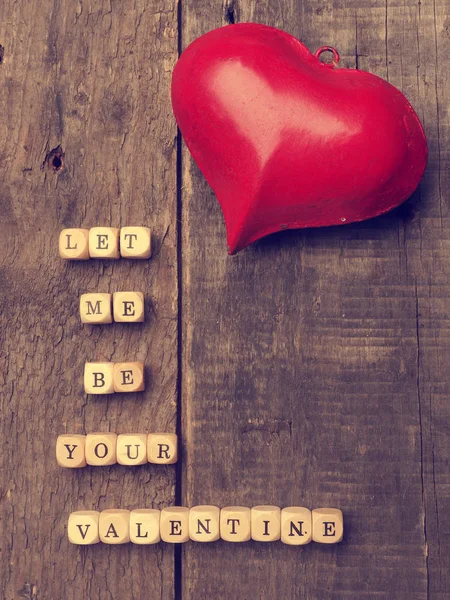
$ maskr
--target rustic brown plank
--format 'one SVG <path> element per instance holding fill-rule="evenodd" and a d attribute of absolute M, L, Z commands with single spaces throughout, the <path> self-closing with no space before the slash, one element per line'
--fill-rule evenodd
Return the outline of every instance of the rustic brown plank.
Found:
<path fill-rule="evenodd" d="M 175 430 L 176 423 L 177 324 L 176 203 L 176 128 L 171 112 L 169 94 L 170 74 L 177 55 L 177 14 L 175 2 L 168 0 L 138 0 L 134 2 L 5 1 L 0 4 L 0 44 L 5 50 L 0 66 L 0 204 L 2 229 L 1 276 L 1 371 L 2 471 L 1 492 L 2 518 L 0 586 L 3 598 L 51 599 L 174 598 L 174 549 L 167 546 L 114 548 L 103 546 L 80 548 L 69 545 L 64 531 L 70 511 L 85 508 L 156 506 L 174 503 L 175 468 L 89 468 L 74 472 L 60 469 L 55 463 L 54 442 L 60 432 Z M 89 262 L 84 264 L 66 264 L 57 257 L 57 238 L 62 227 L 102 225 L 148 224 L 156 235 L 152 261 Z M 91 290 L 107 291 L 137 289 L 144 291 L 150 303 L 145 326 L 111 325 L 93 328 L 80 325 L 76 307 L 80 293 Z M 81 386 L 84 361 L 100 359 L 144 359 L 152 379 L 144 394 L 86 399 Z M 47 153 L 60 146 L 64 154 L 64 167 L 58 172 L 44 162 Z"/>
<path fill-rule="evenodd" d="M 218 204 L 185 148 L 182 159 L 183 352 L 182 365 L 184 442 L 183 495 L 185 503 L 308 505 L 330 505 L 342 508 L 346 518 L 345 543 L 328 549 L 314 545 L 301 549 L 251 544 L 235 547 L 219 542 L 212 547 L 191 544 L 183 547 L 183 598 L 225 597 L 242 599 L 261 598 L 426 600 L 443 600 L 450 593 L 448 504 L 450 489 L 448 462 L 449 323 L 448 210 L 446 203 L 448 112 L 444 103 L 448 87 L 444 59 L 449 49 L 446 1 L 353 0 L 328 2 L 281 0 L 268 2 L 183 0 L 182 47 L 210 29 L 234 21 L 255 21 L 281 27 L 300 38 L 313 51 L 323 43 L 337 46 L 344 65 L 368 70 L 387 78 L 409 97 L 425 124 L 430 143 L 430 165 L 422 188 L 403 208 L 372 222 L 321 231 L 290 232 L 273 236 L 231 258 L 226 256 L 225 233 Z"/>

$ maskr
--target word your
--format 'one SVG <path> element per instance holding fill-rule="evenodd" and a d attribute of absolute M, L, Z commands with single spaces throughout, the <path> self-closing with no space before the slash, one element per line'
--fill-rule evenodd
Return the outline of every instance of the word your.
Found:
<path fill-rule="evenodd" d="M 80 300 L 80 318 L 83 323 L 92 324 L 111 324 L 113 321 L 118 322 L 139 323 L 144 321 L 144 294 L 141 292 L 117 292 L 113 294 L 107 293 L 89 293 L 81 295 Z"/>
<path fill-rule="evenodd" d="M 126 510 L 120 509 L 111 509 L 100 512 L 94 511 L 78 511 L 71 514 L 68 521 L 68 537 L 71 544 L 88 545 L 100 542 L 108 544 L 122 544 L 130 542 L 143 545 L 153 544 L 163 541 L 169 543 L 183 543 L 189 540 L 200 542 L 213 542 L 220 539 L 230 542 L 245 542 L 251 540 L 262 542 L 272 542 L 280 540 L 287 545 L 302 546 L 312 541 L 324 544 L 332 544 L 340 542 L 343 537 L 343 513 L 338 509 L 328 508 L 310 509 L 295 506 L 282 509 L 278 507 L 262 505 L 251 508 L 236 506 L 221 508 L 206 505 L 189 508 L 183 507 L 169 507 L 161 510 L 151 509 Z"/>
<path fill-rule="evenodd" d="M 110 394 L 118 392 L 137 392 L 145 390 L 144 373 L 144 364 L 140 362 L 117 363 L 107 362 L 94 362 L 90 363 L 85 363 L 84 376 L 84 389 L 87 394 Z"/>
<path fill-rule="evenodd" d="M 175 464 L 178 458 L 177 445 L 177 435 L 170 433 L 130 434 L 107 433 L 90 433 L 86 435 L 72 434 L 63 434 L 58 436 L 56 444 L 56 457 L 59 465 L 68 468 L 81 468 L 87 465 L 96 466 L 107 466 L 116 464 L 136 466 L 148 463 L 157 464 Z"/>
<path fill-rule="evenodd" d="M 87 260 L 91 258 L 117 259 L 121 258 L 142 259 L 148 259 L 151 255 L 151 230 L 146 227 L 124 227 L 120 229 L 107 227 L 94 227 L 88 230 L 75 228 L 61 230 L 59 238 L 59 253 L 61 258 L 71 260 Z"/>

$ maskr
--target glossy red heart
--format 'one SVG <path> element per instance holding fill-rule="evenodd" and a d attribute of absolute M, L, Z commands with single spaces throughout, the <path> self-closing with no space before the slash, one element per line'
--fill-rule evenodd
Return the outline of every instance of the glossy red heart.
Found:
<path fill-rule="evenodd" d="M 176 119 L 189 150 L 217 196 L 222 208 L 226 224 L 229 250 L 232 254 L 265 235 L 284 229 L 336 225 L 371 218 L 392 209 L 410 196 L 420 182 L 427 162 L 427 142 L 418 117 L 402 93 L 381 78 L 366 72 L 324 64 L 300 42 L 290 35 L 274 28 L 256 24 L 237 24 L 217 29 L 197 39 L 182 54 L 174 70 L 172 84 L 172 102 Z"/>

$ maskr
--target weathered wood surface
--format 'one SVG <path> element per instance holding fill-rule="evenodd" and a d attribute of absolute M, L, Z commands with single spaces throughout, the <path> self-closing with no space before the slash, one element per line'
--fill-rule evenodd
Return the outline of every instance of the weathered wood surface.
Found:
<path fill-rule="evenodd" d="M 3 226 L 0 259 L 1 344 L 1 464 L 0 597 L 8 600 L 148 598 L 357 600 L 447 600 L 450 596 L 450 480 L 449 471 L 450 318 L 449 207 L 449 128 L 447 58 L 450 48 L 448 0 L 333 0 L 208 1 L 204 0 L 68 3 L 46 0 L 6 0 L 0 6 L 0 219 Z M 202 33 L 231 21 L 257 21 L 280 27 L 299 37 L 312 50 L 326 43 L 338 47 L 344 65 L 376 72 L 404 91 L 422 118 L 430 145 L 430 163 L 420 191 L 401 209 L 372 222 L 335 229 L 278 234 L 231 258 L 226 255 L 225 234 L 218 203 L 184 148 L 177 158 L 176 129 L 169 102 L 170 75 L 179 50 Z M 182 503 L 333 505 L 345 510 L 346 542 L 336 547 L 289 548 L 280 544 L 187 544 L 175 551 L 169 545 L 77 548 L 69 545 L 64 534 L 68 513 L 79 508 L 160 506 Z M 75 473 L 56 467 L 53 444 L 59 432 L 175 430 L 177 415 L 183 429 L 182 467 L 84 469 Z M 150 224 L 156 237 L 153 260 L 65 264 L 56 256 L 57 234 L 63 226 Z M 141 288 L 151 301 L 145 326 L 81 327 L 77 313 L 78 296 L 88 290 L 112 291 Z M 151 384 L 143 395 L 88 399 L 82 393 L 82 369 L 86 359 L 144 359 L 151 372 Z M 178 322 L 181 326 L 181 365 L 178 356 Z"/>
<path fill-rule="evenodd" d="M 168 546 L 114 548 L 103 545 L 81 548 L 70 546 L 65 535 L 69 512 L 86 508 L 156 506 L 175 502 L 175 468 L 150 466 L 130 469 L 119 466 L 69 471 L 56 466 L 54 445 L 58 433 L 110 430 L 120 432 L 175 430 L 177 362 L 176 153 L 177 130 L 171 113 L 169 93 L 171 72 L 177 56 L 177 5 L 166 0 L 139 0 L 135 3 L 26 1 L 0 3 L 0 43 L 5 49 L 0 71 L 0 202 L 2 230 L 1 272 L 2 346 L 1 364 L 2 404 L 1 498 L 2 510 L 0 593 L 1 600 L 109 600 L 117 598 L 174 598 L 174 549 Z M 96 261 L 68 264 L 57 256 L 58 233 L 62 227 L 101 225 L 149 225 L 156 234 L 152 261 Z M 145 325 L 82 326 L 78 314 L 79 294 L 92 290 L 107 291 L 141 289 L 149 301 Z M 151 379 L 145 393 L 85 399 L 83 388 L 84 361 L 99 360 L 144 360 Z M 65 154 L 63 168 L 56 173 L 48 153 L 59 146 Z"/>

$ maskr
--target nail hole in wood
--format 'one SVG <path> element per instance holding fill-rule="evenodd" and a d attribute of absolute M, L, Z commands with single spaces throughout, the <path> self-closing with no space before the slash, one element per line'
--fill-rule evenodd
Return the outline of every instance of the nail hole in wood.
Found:
<path fill-rule="evenodd" d="M 56 173 L 62 170 L 64 166 L 64 153 L 60 145 L 50 151 L 47 155 L 45 159 L 44 164 L 46 164 L 49 169 Z"/>

